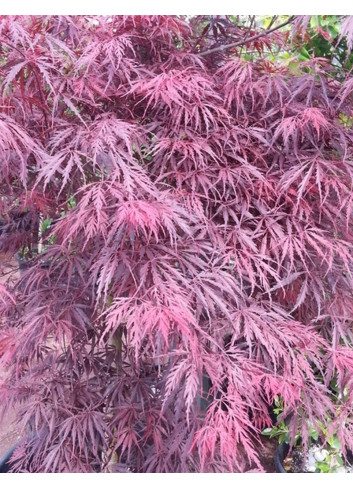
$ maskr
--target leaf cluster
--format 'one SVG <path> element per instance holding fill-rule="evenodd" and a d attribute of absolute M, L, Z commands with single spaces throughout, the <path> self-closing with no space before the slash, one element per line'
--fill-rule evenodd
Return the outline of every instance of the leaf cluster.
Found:
<path fill-rule="evenodd" d="M 296 67 L 276 64 L 266 55 L 306 37 L 307 18 L 293 16 L 284 23 L 274 17 L 265 27 L 255 19 L 234 17 L 132 16 L 0 16 L 0 174 L 1 251 L 11 254 L 20 252 L 27 265 L 20 278 L 0 287 L 0 365 L 5 372 L 0 385 L 3 412 L 19 405 L 18 421 L 24 432 L 29 428 L 36 433 L 18 449 L 16 470 L 39 472 L 89 472 L 93 471 L 180 472 L 261 470 L 259 444 L 261 432 L 269 423 L 268 406 L 281 395 L 286 415 L 292 413 L 289 431 L 291 442 L 300 427 L 302 439 L 310 437 L 303 418 L 320 420 L 326 428 L 328 416 L 343 447 L 352 448 L 353 344 L 352 126 L 353 83 L 349 76 L 336 77 L 338 67 L 314 55 Z M 346 393 L 337 417 L 329 386 L 333 378 Z M 343 19 L 342 34 L 351 48 L 351 23 Z M 245 58 L 243 49 L 256 51 L 256 56 Z"/>

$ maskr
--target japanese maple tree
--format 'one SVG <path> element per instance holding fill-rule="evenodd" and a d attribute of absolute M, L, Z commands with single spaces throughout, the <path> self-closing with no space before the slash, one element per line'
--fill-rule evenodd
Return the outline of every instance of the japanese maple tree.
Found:
<path fill-rule="evenodd" d="M 93 471 L 182 472 L 260 470 L 261 431 L 271 423 L 268 410 L 275 396 L 282 396 L 293 439 L 299 428 L 305 443 L 308 419 L 337 431 L 343 447 L 353 449 L 352 403 L 353 399 L 353 236 L 352 232 L 353 186 L 353 84 L 350 72 L 313 52 L 306 61 L 280 56 L 290 43 L 298 50 L 307 37 L 309 17 L 272 18 L 265 27 L 258 19 L 227 16 L 111 16 L 1 16 L 0 21 L 0 119 L 1 251 L 20 255 L 25 266 L 20 277 L 1 286 L 0 315 L 1 410 L 15 409 L 25 436 L 16 453 L 14 470 L 38 472 L 89 472 Z M 353 26 L 352 17 L 341 18 L 339 44 L 351 55 Z M 332 401 L 330 385 L 333 379 L 343 394 L 338 408 Z"/>

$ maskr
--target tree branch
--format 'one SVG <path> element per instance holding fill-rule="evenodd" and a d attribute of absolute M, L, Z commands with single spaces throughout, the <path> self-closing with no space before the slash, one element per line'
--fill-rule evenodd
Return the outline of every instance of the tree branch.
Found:
<path fill-rule="evenodd" d="M 209 54 L 211 54 L 215 52 L 221 51 L 235 47 L 241 46 L 255 40 L 265 36 L 291 23 L 292 23 L 295 18 L 295 16 L 291 16 L 288 20 L 277 26 L 270 29 L 268 29 L 262 32 L 247 39 L 233 43 L 219 46 L 215 48 L 210 49 L 206 51 L 202 52 L 199 53 L 200 56 L 205 56 Z"/>

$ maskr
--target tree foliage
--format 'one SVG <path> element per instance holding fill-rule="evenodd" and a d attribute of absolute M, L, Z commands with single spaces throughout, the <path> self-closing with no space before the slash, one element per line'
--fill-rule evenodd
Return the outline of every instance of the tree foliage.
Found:
<path fill-rule="evenodd" d="M 84 472 L 108 470 L 146 472 L 180 472 L 260 470 L 260 431 L 271 423 L 268 410 L 275 396 L 283 397 L 293 439 L 299 425 L 305 442 L 306 418 L 325 427 L 337 431 L 344 447 L 353 449 L 352 421 L 353 379 L 352 144 L 352 80 L 349 72 L 314 53 L 296 66 L 269 55 L 292 46 L 296 54 L 310 27 L 307 17 L 288 17 L 281 29 L 275 17 L 264 27 L 253 17 L 99 16 L 2 16 L 0 20 L 0 121 L 1 249 L 11 254 L 20 251 L 27 265 L 18 282 L 1 286 L 0 361 L 5 372 L 0 385 L 3 411 L 16 406 L 19 424 L 35 433 L 18 448 L 16 470 L 39 472 Z M 338 412 L 330 398 L 330 383 L 333 378 L 345 394 Z M 339 25 L 348 50 L 352 47 L 352 19 L 344 17 Z"/>

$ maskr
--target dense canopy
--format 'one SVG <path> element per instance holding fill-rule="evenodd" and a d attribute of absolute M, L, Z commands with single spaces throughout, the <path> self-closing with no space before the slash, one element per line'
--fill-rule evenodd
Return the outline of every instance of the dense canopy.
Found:
<path fill-rule="evenodd" d="M 17 469 L 38 472 L 88 472 L 92 471 L 181 472 L 260 470 L 260 432 L 272 423 L 268 411 L 277 395 L 283 400 L 293 438 L 298 429 L 305 442 L 308 420 L 338 434 L 343 447 L 353 449 L 352 409 L 353 395 L 353 238 L 352 229 L 353 181 L 352 80 L 351 71 L 353 17 L 131 16 L 1 16 L 0 23 L 0 173 L 1 251 L 21 256 L 22 277 L 0 286 L 0 360 L 4 373 L 0 386 L 2 410 L 16 408 L 20 425 L 33 434 L 19 447 Z M 333 397 L 332 385 L 337 385 L 340 395 Z"/>

